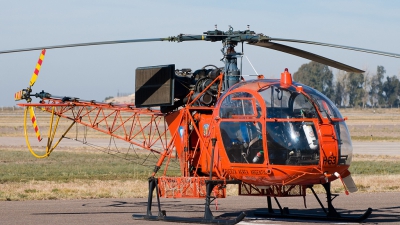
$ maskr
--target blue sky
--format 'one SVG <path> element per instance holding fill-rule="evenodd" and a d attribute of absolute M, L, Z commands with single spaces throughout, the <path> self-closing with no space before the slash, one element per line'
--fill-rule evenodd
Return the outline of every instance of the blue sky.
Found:
<path fill-rule="evenodd" d="M 400 46 L 398 42 L 400 35 L 400 1 L 229 1 L 100 1 L 0 1 L 0 50 L 13 49 L 85 42 L 147 38 L 155 38 L 173 36 L 180 34 L 201 34 L 205 31 L 214 29 L 214 23 L 221 30 L 227 30 L 230 24 L 235 30 L 244 30 L 249 23 L 251 30 L 273 37 L 288 38 L 323 42 L 391 52 L 400 54 Z M 152 42 L 48 50 L 38 79 L 34 87 L 35 92 L 46 91 L 56 95 L 64 95 L 89 99 L 102 100 L 108 96 L 114 96 L 119 92 L 134 92 L 134 76 L 136 67 L 166 64 L 176 64 L 176 68 L 187 68 L 198 69 L 208 64 L 221 65 L 221 43 L 199 42 L 169 43 L 164 42 L 156 43 Z M 0 107 L 16 105 L 13 98 L 15 92 L 27 86 L 40 53 L 39 51 L 0 55 Z M 390 76 L 400 74 L 400 59 L 324 47 L 301 44 L 282 43 L 321 55 L 346 64 L 374 73 L 378 65 L 383 65 Z M 287 67 L 293 73 L 308 60 L 267 49 L 250 46 L 245 46 L 244 52 L 258 72 L 268 78 L 279 78 L 281 72 Z M 255 74 L 246 59 L 243 63 L 245 74 Z"/>

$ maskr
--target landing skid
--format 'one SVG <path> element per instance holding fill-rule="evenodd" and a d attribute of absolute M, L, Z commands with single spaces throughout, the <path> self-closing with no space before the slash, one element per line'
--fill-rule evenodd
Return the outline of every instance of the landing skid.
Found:
<path fill-rule="evenodd" d="M 133 218 L 137 220 L 148 220 L 157 221 L 176 222 L 180 222 L 202 224 L 236 224 L 242 220 L 246 216 L 246 212 L 242 212 L 239 216 L 232 220 L 220 219 L 216 219 L 213 215 L 210 209 L 210 203 L 216 198 L 211 196 L 212 191 L 215 186 L 219 184 L 226 184 L 239 183 L 236 181 L 210 180 L 206 180 L 206 198 L 205 209 L 203 218 L 190 218 L 171 216 L 167 216 L 165 210 L 161 210 L 161 206 L 160 202 L 157 182 L 157 178 L 151 177 L 153 178 L 149 178 L 149 191 L 147 207 L 147 211 L 146 215 L 132 215 Z M 153 217 L 151 210 L 153 193 L 156 188 L 156 192 L 158 207 L 158 215 Z"/>
<path fill-rule="evenodd" d="M 368 218 L 372 211 L 372 209 L 368 208 L 364 214 L 356 216 L 344 216 L 342 215 L 338 217 L 325 216 L 316 214 L 290 214 L 288 211 L 284 213 L 270 213 L 266 211 L 258 211 L 254 212 L 255 217 L 256 216 L 268 218 L 279 218 L 292 219 L 313 220 L 333 221 L 352 222 L 360 222 Z"/>
<path fill-rule="evenodd" d="M 237 218 L 233 220 L 215 219 L 195 218 L 189 218 L 170 216 L 157 216 L 137 215 L 132 215 L 134 219 L 143 220 L 155 221 L 176 222 L 180 223 L 184 222 L 185 223 L 206 224 L 236 224 L 240 222 L 246 215 L 246 214 L 242 212 Z"/>
<path fill-rule="evenodd" d="M 271 197 L 267 196 L 268 206 L 268 211 L 264 211 L 258 210 L 254 212 L 255 216 L 271 218 L 287 218 L 294 219 L 317 220 L 332 221 L 355 222 L 360 222 L 368 218 L 372 212 L 372 208 L 367 209 L 364 214 L 360 215 L 354 215 L 352 216 L 339 214 L 333 206 L 331 201 L 337 196 L 332 197 L 330 189 L 330 182 L 322 185 L 326 191 L 328 209 L 325 208 L 312 187 L 309 187 L 313 193 L 325 214 L 326 215 L 312 214 L 291 214 L 286 206 L 283 209 L 275 196 L 274 198 L 279 208 L 279 213 L 274 212 L 271 201 Z"/>

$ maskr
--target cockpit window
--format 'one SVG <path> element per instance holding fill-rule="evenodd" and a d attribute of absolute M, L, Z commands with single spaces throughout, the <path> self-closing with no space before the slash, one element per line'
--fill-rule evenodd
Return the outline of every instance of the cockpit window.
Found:
<path fill-rule="evenodd" d="M 262 134 L 261 130 L 262 128 L 261 124 L 256 122 L 232 121 L 224 121 L 220 123 L 220 128 L 222 139 L 228 158 L 231 163 L 249 163 L 262 164 L 264 161 L 264 152 L 262 142 Z"/>
<path fill-rule="evenodd" d="M 319 143 L 314 121 L 309 118 L 317 118 L 318 114 L 314 106 L 308 97 L 294 89 L 285 89 L 271 85 L 271 86 L 258 90 L 265 102 L 267 110 L 267 118 L 282 119 L 273 121 L 271 120 L 266 121 L 266 126 L 267 130 L 266 135 L 269 163 L 273 165 L 317 165 L 319 162 Z M 298 119 L 294 122 L 287 119 Z"/>
<path fill-rule="evenodd" d="M 268 87 L 270 88 L 260 90 L 260 94 L 263 98 L 266 104 L 267 108 L 267 118 L 316 118 L 317 114 L 314 107 L 308 98 L 302 94 L 297 92 L 288 90 L 273 86 Z"/>
<path fill-rule="evenodd" d="M 310 88 L 311 87 L 303 86 L 304 90 L 315 102 L 318 106 L 322 116 L 325 118 L 329 117 L 332 118 L 343 118 L 341 114 L 337 108 L 331 100 L 324 95 L 318 91 Z"/>
<path fill-rule="evenodd" d="M 267 122 L 267 145 L 268 149 L 269 163 L 273 165 L 317 165 L 319 162 L 319 145 L 317 133 L 313 122 L 297 121 L 294 122 L 290 121 L 285 121 L 281 122 Z"/>
<path fill-rule="evenodd" d="M 290 92 L 286 90 L 278 88 L 278 87 L 271 86 L 270 88 L 266 89 L 259 93 L 262 95 L 267 107 L 282 108 L 287 108 L 288 106 L 288 101 L 290 97 Z"/>
<path fill-rule="evenodd" d="M 248 117 L 259 118 L 261 115 L 261 109 L 260 105 L 256 99 L 252 94 L 245 92 L 237 92 L 231 94 L 225 98 L 221 104 L 220 111 L 220 118 L 231 118 Z"/>
<path fill-rule="evenodd" d="M 339 157 L 339 164 L 341 164 L 350 165 L 350 164 L 352 160 L 352 155 L 353 149 L 350 134 L 346 125 L 344 121 L 340 121 L 342 122 L 334 122 L 335 129 L 338 140 L 339 152 L 340 159 Z"/>
<path fill-rule="evenodd" d="M 264 154 L 262 132 L 262 124 L 257 121 L 261 116 L 261 107 L 258 101 L 251 93 L 245 92 L 237 92 L 230 94 L 222 101 L 219 114 L 222 120 L 220 123 L 220 131 L 223 144 L 230 163 L 249 163 L 260 164 L 264 163 L 265 158 Z"/>

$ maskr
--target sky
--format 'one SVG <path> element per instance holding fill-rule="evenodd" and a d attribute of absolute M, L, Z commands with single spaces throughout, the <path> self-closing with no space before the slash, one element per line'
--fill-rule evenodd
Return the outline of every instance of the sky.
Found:
<path fill-rule="evenodd" d="M 349 0 L 327 1 L 322 0 L 286 1 L 263 1 L 259 0 L 247 1 L 213 1 L 209 0 L 197 1 L 174 0 L 166 1 L 158 1 L 112 0 L 81 1 L 75 0 L 65 1 L 37 0 L 8 1 L 0 0 L 0 51 L 5 50 L 87 42 L 150 38 L 160 38 L 182 34 L 201 34 L 206 31 L 213 30 L 216 23 L 219 30 L 227 31 L 230 25 L 235 30 L 245 30 L 248 24 L 253 31 L 272 37 L 315 41 L 390 52 L 400 54 L 400 1 L 391 0 L 385 1 L 353 1 Z M 215 43 L 201 41 L 179 43 L 161 42 L 137 43 L 57 49 L 47 50 L 38 79 L 33 88 L 34 93 L 44 90 L 54 95 L 78 97 L 82 99 L 102 101 L 105 97 L 134 92 L 135 69 L 139 67 L 170 64 L 175 64 L 175 68 L 189 68 L 195 70 L 209 64 L 222 66 L 220 50 L 222 46 L 220 42 Z M 0 107 L 15 106 L 14 93 L 27 87 L 41 51 L 31 51 L 18 53 L 0 54 Z M 366 71 L 373 75 L 378 65 L 384 66 L 388 76 L 400 75 L 400 59 L 320 46 L 280 42 L 280 43 L 312 52 Z M 267 78 L 279 78 L 286 67 L 294 74 L 301 65 L 309 62 L 309 60 L 260 47 L 244 45 L 244 53 L 259 74 L 263 74 Z M 246 58 L 243 63 L 243 74 L 256 74 Z"/>

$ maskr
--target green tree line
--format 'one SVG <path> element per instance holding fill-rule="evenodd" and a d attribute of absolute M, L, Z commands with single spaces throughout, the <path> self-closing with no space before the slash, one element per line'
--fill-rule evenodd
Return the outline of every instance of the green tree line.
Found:
<path fill-rule="evenodd" d="M 400 107 L 400 83 L 399 79 L 396 75 L 390 76 L 385 76 L 386 72 L 385 68 L 382 66 L 377 66 L 376 72 L 357 73 L 340 71 L 334 76 L 328 66 L 313 61 L 302 65 L 293 75 L 294 80 L 314 88 L 327 96 L 339 107 L 381 107 L 383 108 Z"/>

